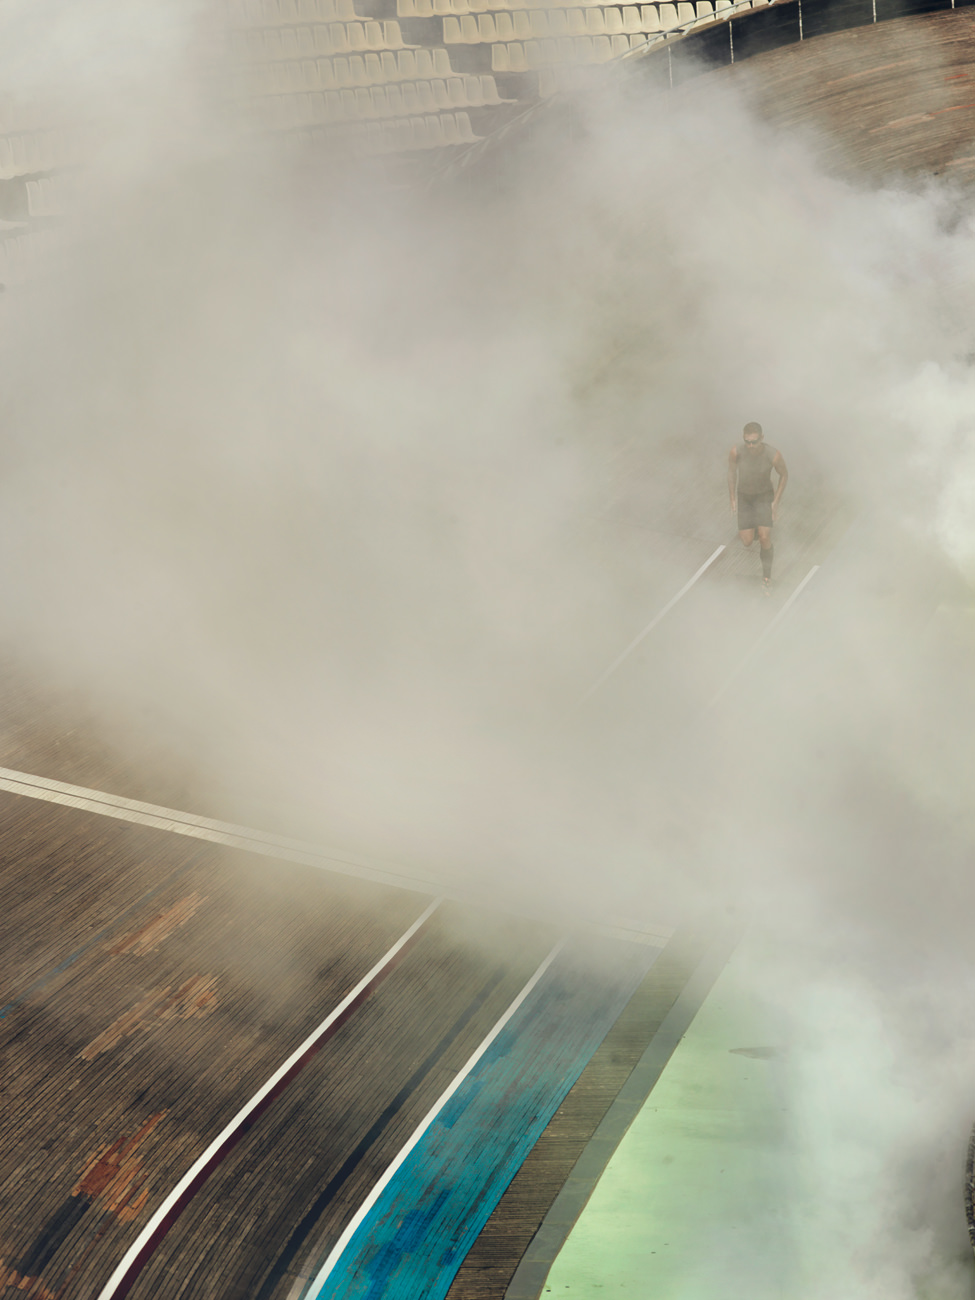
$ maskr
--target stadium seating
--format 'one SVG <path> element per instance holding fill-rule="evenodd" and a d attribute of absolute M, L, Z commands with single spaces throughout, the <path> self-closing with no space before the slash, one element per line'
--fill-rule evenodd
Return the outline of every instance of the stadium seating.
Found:
<path fill-rule="evenodd" d="M 296 134 L 298 139 L 347 138 L 377 152 L 415 151 L 466 143 L 503 125 L 521 105 L 566 88 L 568 70 L 609 62 L 673 31 L 713 20 L 732 8 L 732 0 L 660 0 L 655 3 L 614 5 L 582 0 L 570 5 L 540 5 L 539 0 L 227 0 L 230 23 L 229 49 L 236 71 L 237 92 L 264 128 Z"/>
<path fill-rule="evenodd" d="M 0 134 L 0 181 L 45 172 L 68 165 L 71 161 L 70 141 L 64 133 L 56 131 L 34 131 Z"/>
<path fill-rule="evenodd" d="M 226 23 L 224 82 L 242 121 L 298 147 L 335 140 L 370 154 L 412 156 L 422 171 L 422 159 L 467 146 L 503 127 L 525 106 L 570 87 L 585 70 L 625 55 L 672 34 L 761 0 L 656 0 L 652 3 L 607 4 L 592 0 L 546 4 L 541 0 L 222 0 Z M 0 98 L 0 283 L 19 281 L 45 248 L 64 205 L 57 174 L 78 163 L 77 145 L 71 134 L 28 105 Z"/>
<path fill-rule="evenodd" d="M 57 176 L 53 177 L 42 177 L 25 181 L 28 216 L 33 219 L 51 217 L 63 215 L 62 187 Z"/>

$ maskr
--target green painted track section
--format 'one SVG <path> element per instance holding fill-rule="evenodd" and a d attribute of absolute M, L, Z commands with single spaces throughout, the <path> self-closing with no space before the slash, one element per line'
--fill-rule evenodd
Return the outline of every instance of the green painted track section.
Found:
<path fill-rule="evenodd" d="M 620 1144 L 549 1274 L 543 1295 L 586 1297 L 604 1295 L 636 1300 L 712 1300 L 735 1293 L 756 1300 L 781 1300 L 795 1292 L 793 1237 L 786 1207 L 795 1177 L 785 1105 L 784 1028 L 777 1013 L 762 997 L 748 942 L 741 945 L 715 984 L 643 1108 Z"/>

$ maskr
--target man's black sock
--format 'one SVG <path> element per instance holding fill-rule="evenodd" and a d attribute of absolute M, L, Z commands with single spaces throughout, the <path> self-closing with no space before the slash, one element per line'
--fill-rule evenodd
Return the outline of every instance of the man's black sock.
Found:
<path fill-rule="evenodd" d="M 774 553 L 774 545 L 770 544 L 768 548 L 761 550 L 761 558 L 762 562 L 763 576 L 766 580 L 770 579 L 772 570 L 772 565 Z"/>

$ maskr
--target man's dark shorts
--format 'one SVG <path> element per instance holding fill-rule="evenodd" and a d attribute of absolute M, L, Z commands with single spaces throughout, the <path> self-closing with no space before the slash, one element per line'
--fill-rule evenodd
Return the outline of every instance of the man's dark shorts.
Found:
<path fill-rule="evenodd" d="M 743 495 L 739 493 L 737 499 L 737 514 L 739 531 L 755 529 L 757 527 L 771 527 L 773 522 L 771 509 L 774 492 L 769 492 L 754 496 Z"/>

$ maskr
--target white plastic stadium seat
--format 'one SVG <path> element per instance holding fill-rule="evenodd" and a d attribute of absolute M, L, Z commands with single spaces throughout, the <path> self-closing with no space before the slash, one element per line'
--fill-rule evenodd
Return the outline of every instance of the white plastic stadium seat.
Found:
<path fill-rule="evenodd" d="M 400 119 L 383 123 L 380 131 L 363 137 L 368 147 L 376 151 L 387 152 L 437 148 L 447 144 L 473 143 L 477 138 L 472 131 L 468 115 L 462 112 L 455 114 L 432 114 Z"/>
<path fill-rule="evenodd" d="M 51 178 L 41 178 L 37 180 L 28 180 L 26 184 L 28 204 L 28 212 L 31 217 L 39 217 L 63 215 L 63 206 L 59 196 L 59 189 L 58 182 Z"/>
<path fill-rule="evenodd" d="M 458 76 L 416 81 L 394 81 L 384 84 L 275 97 L 267 101 L 271 124 L 278 129 L 297 130 L 316 125 L 436 114 L 501 102 L 493 76 Z"/>
<path fill-rule="evenodd" d="M 621 33 L 613 36 L 564 36 L 558 40 L 551 39 L 491 44 L 491 73 L 514 73 L 560 65 L 598 64 L 628 51 L 632 39 L 634 49 L 643 43 L 642 31 L 629 36 Z"/>
<path fill-rule="evenodd" d="M 337 21 L 354 21 L 357 17 L 354 7 L 354 0 L 281 0 L 277 3 L 263 3 L 259 0 L 233 0 L 228 6 L 228 17 L 231 25 L 255 28 L 263 28 L 275 26 L 298 26 Z"/>
<path fill-rule="evenodd" d="M 57 132 L 32 132 L 0 137 L 0 179 L 9 179 L 27 174 L 50 170 L 69 161 L 64 136 Z"/>

